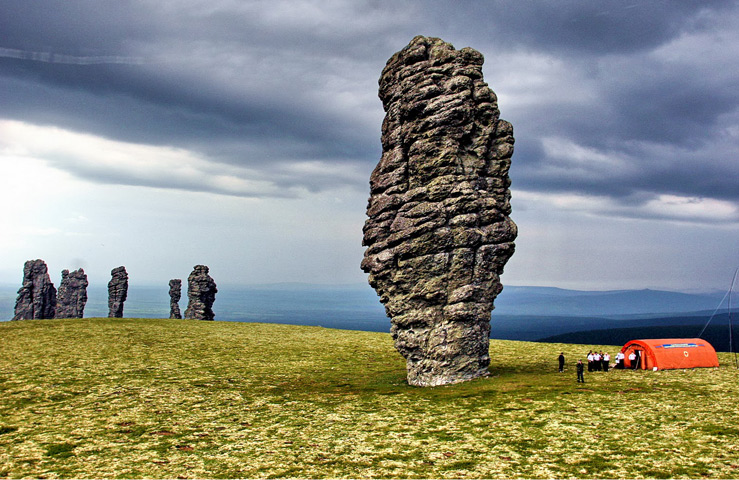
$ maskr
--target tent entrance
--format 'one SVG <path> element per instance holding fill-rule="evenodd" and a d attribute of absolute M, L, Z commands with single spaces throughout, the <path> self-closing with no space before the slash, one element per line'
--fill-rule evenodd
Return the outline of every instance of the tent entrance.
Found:
<path fill-rule="evenodd" d="M 634 352 L 636 355 L 635 366 L 632 367 L 635 369 L 644 369 L 646 368 L 645 364 L 644 351 L 640 349 L 635 349 Z"/>

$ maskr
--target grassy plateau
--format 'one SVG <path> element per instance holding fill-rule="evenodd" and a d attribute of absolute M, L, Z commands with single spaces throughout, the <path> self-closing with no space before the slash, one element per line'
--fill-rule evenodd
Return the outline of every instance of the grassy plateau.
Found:
<path fill-rule="evenodd" d="M 491 478 L 739 477 L 739 374 L 728 354 L 720 354 L 720 369 L 585 372 L 586 384 L 577 384 L 574 363 L 595 346 L 492 341 L 490 377 L 456 385 L 422 389 L 405 384 L 405 365 L 387 334 L 284 325 L 140 319 L 80 319 L 7 322 L 0 324 L 0 477 L 74 478 L 232 478 L 236 477 Z M 568 360 L 565 373 L 557 373 L 557 356 L 563 350 Z M 614 355 L 617 347 L 601 347 Z"/>

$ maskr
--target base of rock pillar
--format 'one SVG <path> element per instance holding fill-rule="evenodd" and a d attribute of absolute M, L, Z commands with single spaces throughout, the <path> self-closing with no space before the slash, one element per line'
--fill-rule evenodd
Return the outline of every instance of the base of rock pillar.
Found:
<path fill-rule="evenodd" d="M 489 376 L 487 364 L 489 364 L 489 356 L 486 361 L 476 362 L 479 365 L 475 368 L 451 370 L 448 365 L 444 365 L 438 362 L 427 362 L 417 363 L 407 362 L 407 381 L 410 386 L 428 387 L 448 385 L 459 383 L 483 377 Z M 484 367 L 478 366 L 482 363 L 487 363 Z"/>

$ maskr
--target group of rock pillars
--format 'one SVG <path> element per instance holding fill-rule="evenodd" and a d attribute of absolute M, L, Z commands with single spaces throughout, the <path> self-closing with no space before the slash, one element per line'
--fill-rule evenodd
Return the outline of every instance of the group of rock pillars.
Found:
<path fill-rule="evenodd" d="M 367 248 L 361 265 L 392 321 L 391 333 L 397 350 L 406 358 L 408 384 L 420 386 L 433 386 L 460 382 L 488 375 L 490 321 L 494 300 L 502 289 L 500 274 L 514 251 L 517 228 L 511 218 L 509 171 L 514 143 L 512 124 L 500 118 L 496 95 L 482 79 L 483 55 L 469 47 L 459 50 L 438 38 L 418 36 L 388 60 L 379 80 L 379 95 L 386 113 L 382 126 L 382 156 L 371 177 L 363 244 Z M 50 318 L 56 316 L 82 316 L 87 281 L 83 271 L 64 271 L 58 297 L 48 278 L 45 264 L 39 260 L 25 263 L 23 286 L 19 292 L 15 318 Z M 188 279 L 189 304 L 184 317 L 212 320 L 216 287 L 205 266 L 197 265 Z M 123 266 L 113 270 L 109 291 L 110 316 L 121 316 L 127 290 L 127 276 Z M 178 303 L 181 293 L 181 280 L 170 280 L 171 318 L 181 318 Z"/>
<path fill-rule="evenodd" d="M 87 297 L 88 280 L 83 268 L 71 272 L 66 269 L 62 271 L 62 278 L 58 291 L 54 286 L 49 277 L 47 265 L 43 260 L 28 260 L 24 266 L 23 282 L 16 301 L 13 320 L 68 318 L 83 318 Z M 215 282 L 209 275 L 209 268 L 204 265 L 196 265 L 188 278 L 188 306 L 185 312 L 185 319 L 214 320 L 214 313 L 212 308 L 217 290 Z M 128 292 L 128 273 L 123 265 L 111 270 L 111 279 L 108 285 L 108 296 L 109 318 L 122 318 L 124 305 Z M 170 291 L 170 318 L 181 319 L 179 304 L 182 281 L 177 278 L 169 281 Z"/>

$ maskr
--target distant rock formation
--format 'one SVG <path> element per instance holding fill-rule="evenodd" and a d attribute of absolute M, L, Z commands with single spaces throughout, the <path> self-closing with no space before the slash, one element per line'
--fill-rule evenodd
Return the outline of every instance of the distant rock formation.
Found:
<path fill-rule="evenodd" d="M 430 386 L 460 382 L 488 374 L 490 318 L 494 300 L 502 288 L 499 278 L 505 264 L 513 253 L 517 227 L 508 217 L 511 211 L 508 173 L 514 144 L 511 124 L 499 118 L 496 96 L 484 81 L 482 73 L 483 55 L 469 47 L 458 50 L 440 39 L 419 36 L 389 59 L 379 81 L 379 92 L 386 114 L 382 128 L 383 154 L 370 179 L 371 195 L 368 204 L 363 243 L 367 247 L 362 265 L 392 321 L 391 331 L 397 349 L 407 360 L 408 381 L 411 385 Z"/>
<path fill-rule="evenodd" d="M 204 265 L 196 265 L 188 278 L 188 305 L 185 312 L 185 319 L 214 320 L 214 313 L 212 309 L 217 291 L 216 284 L 212 278 L 208 275 L 209 271 L 208 267 Z"/>
<path fill-rule="evenodd" d="M 88 298 L 87 294 L 88 280 L 84 270 L 80 269 L 71 272 L 65 268 L 62 272 L 62 279 L 57 293 L 56 314 L 56 318 L 83 318 L 85 306 Z"/>
<path fill-rule="evenodd" d="M 43 260 L 38 259 L 25 261 L 22 287 L 18 291 L 18 296 L 16 301 L 13 320 L 32 319 L 51 319 L 55 318 L 56 301 L 56 290 L 50 279 L 47 266 Z"/>
<path fill-rule="evenodd" d="M 124 303 L 127 298 L 128 282 L 128 275 L 124 266 L 114 268 L 111 272 L 111 279 L 108 285 L 108 294 L 109 318 L 123 318 L 123 313 Z"/>
<path fill-rule="evenodd" d="M 182 317 L 178 302 L 181 298 L 181 293 L 182 279 L 171 279 L 169 282 L 170 308 L 170 319 L 182 319 Z"/>

